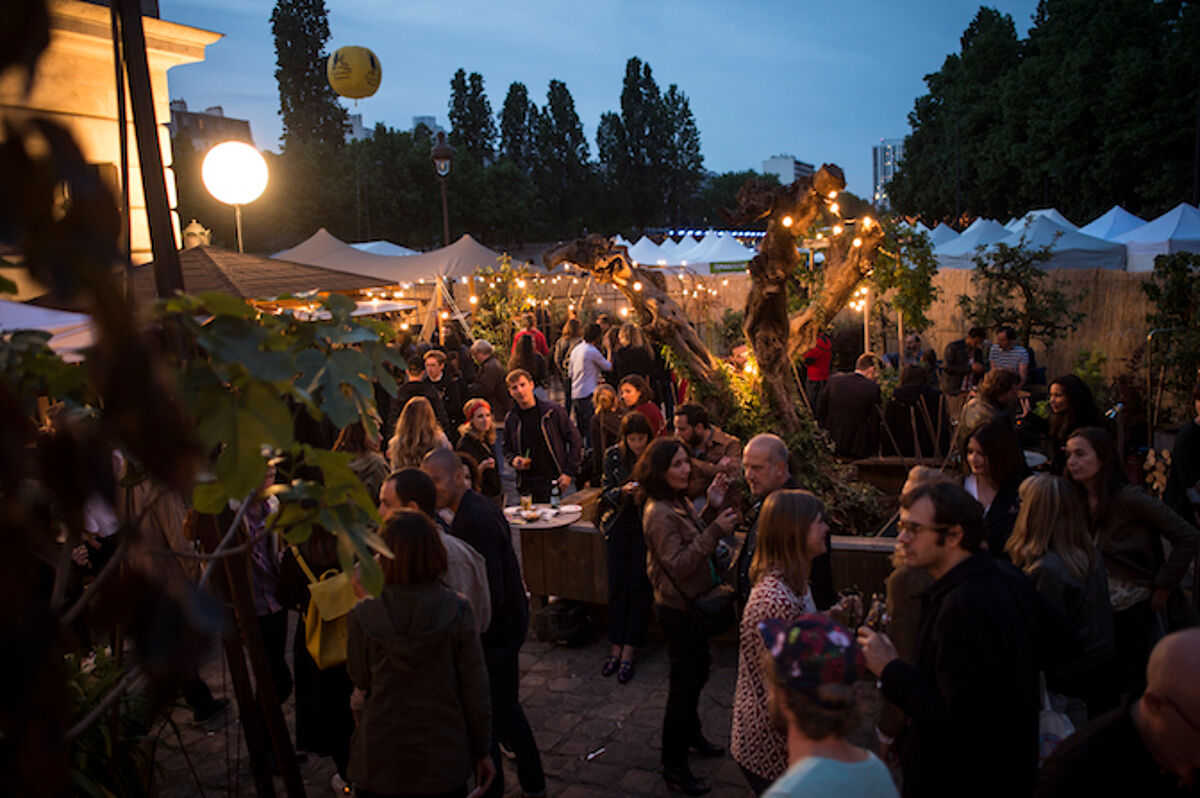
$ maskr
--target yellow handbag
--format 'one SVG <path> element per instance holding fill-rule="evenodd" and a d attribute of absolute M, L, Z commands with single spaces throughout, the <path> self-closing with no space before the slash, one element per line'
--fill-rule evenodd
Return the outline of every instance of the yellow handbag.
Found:
<path fill-rule="evenodd" d="M 299 565 L 309 580 L 310 599 L 305 615 L 305 642 L 309 654 L 321 670 L 344 664 L 347 659 L 347 638 L 346 617 L 357 602 L 349 574 L 335 569 L 330 569 L 317 578 L 294 545 L 292 551 Z"/>

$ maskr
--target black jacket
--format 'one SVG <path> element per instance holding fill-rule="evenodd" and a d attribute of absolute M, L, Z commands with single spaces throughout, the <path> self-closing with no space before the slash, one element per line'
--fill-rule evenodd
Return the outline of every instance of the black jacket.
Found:
<path fill-rule="evenodd" d="M 457 436 L 457 426 L 465 421 L 463 412 L 464 408 L 464 398 L 462 388 L 458 380 L 444 372 L 442 379 L 435 382 L 426 377 L 424 381 L 433 387 L 441 399 L 451 427 L 443 427 L 453 441 Z"/>
<path fill-rule="evenodd" d="M 944 393 L 949 396 L 961 395 L 963 378 L 973 374 L 969 363 L 973 359 L 975 363 L 985 363 L 982 347 L 968 348 L 965 338 L 949 343 L 944 351 L 941 381 L 941 386 Z M 970 381 L 971 385 L 975 385 L 978 381 L 973 375 Z"/>
<path fill-rule="evenodd" d="M 742 529 L 734 532 L 745 541 L 735 564 L 735 588 L 739 614 L 746 604 L 752 586 L 749 579 L 749 569 L 756 546 L 758 516 L 766 497 L 756 497 L 743 517 Z M 833 605 L 837 598 L 834 584 L 832 568 L 832 531 L 826 531 L 826 553 L 812 559 L 809 580 L 814 602 L 823 611 Z M 790 476 L 780 490 L 796 489 L 800 487 L 794 476 Z"/>
<path fill-rule="evenodd" d="M 498 648 L 524 637 L 528 629 L 529 611 L 528 602 L 511 539 L 511 530 L 501 511 L 494 502 L 471 489 L 463 495 L 449 532 L 473 547 L 485 559 L 492 610 L 491 623 L 481 638 L 484 649 Z"/>
<path fill-rule="evenodd" d="M 990 553 L 998 559 L 1010 560 L 1010 558 L 1005 552 L 1004 547 L 1012 533 L 1020 506 L 1019 488 L 1023 475 L 1009 480 L 999 488 L 992 502 L 987 509 L 984 517 L 985 535 Z"/>
<path fill-rule="evenodd" d="M 1028 796 L 1038 772 L 1039 670 L 1079 654 L 1079 640 L 1073 628 L 1038 595 L 1029 581 L 1008 563 L 998 563 L 986 552 L 978 551 L 950 570 L 921 595 L 922 608 L 915 665 L 896 658 L 880 674 L 884 695 L 902 709 L 910 720 L 897 743 L 902 763 L 904 796 Z"/>
<path fill-rule="evenodd" d="M 862 458 L 877 456 L 879 448 L 879 407 L 881 392 L 877 382 L 857 373 L 835 375 L 829 379 L 818 400 L 817 413 L 818 419 L 834 440 L 837 455 L 845 457 Z"/>
<path fill-rule="evenodd" d="M 1047 682 L 1050 689 L 1058 693 L 1086 698 L 1085 690 L 1091 686 L 1089 678 L 1112 661 L 1115 649 L 1115 636 L 1105 568 L 1098 551 L 1092 566 L 1085 579 L 1081 580 L 1074 575 L 1057 552 L 1049 550 L 1028 570 L 1028 575 L 1041 596 L 1067 619 L 1078 631 L 1083 647 L 1082 655 L 1047 671 Z"/>
<path fill-rule="evenodd" d="M 538 409 L 541 420 L 541 427 L 548 448 L 554 458 L 558 473 L 566 474 L 574 478 L 578 475 L 582 445 L 582 441 L 578 431 L 563 408 L 556 403 L 535 398 L 535 405 Z M 512 458 L 521 454 L 521 424 L 520 415 L 514 404 L 514 411 L 509 413 L 505 421 L 504 432 L 504 451 L 506 460 L 511 462 Z"/>
<path fill-rule="evenodd" d="M 606 536 L 611 533 L 622 517 L 640 532 L 640 523 L 641 509 L 635 495 L 621 488 L 630 479 L 632 468 L 626 461 L 621 446 L 617 444 L 609 447 L 604 453 L 602 490 L 598 504 L 599 515 L 596 525 Z"/>
<path fill-rule="evenodd" d="M 386 433 L 383 437 L 386 442 L 394 432 L 396 423 L 404 407 L 410 399 L 419 396 L 426 398 L 432 405 L 437 421 L 444 431 L 449 435 L 452 428 L 449 420 L 444 402 L 435 387 L 430 383 L 423 379 L 415 381 L 406 381 L 398 385 L 397 396 L 392 398 L 385 426 Z"/>
<path fill-rule="evenodd" d="M 458 452 L 468 454 L 478 463 L 495 456 L 484 441 L 472 434 L 465 434 L 460 437 L 454 449 Z M 479 492 L 488 497 L 497 497 L 502 495 L 503 491 L 501 479 L 498 466 L 488 469 L 479 469 Z"/>

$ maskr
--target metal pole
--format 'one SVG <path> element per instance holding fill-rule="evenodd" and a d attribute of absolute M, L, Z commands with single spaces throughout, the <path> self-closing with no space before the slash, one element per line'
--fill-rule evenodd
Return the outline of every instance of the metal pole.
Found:
<path fill-rule="evenodd" d="M 242 206 L 239 204 L 235 204 L 236 235 L 237 239 L 238 250 L 239 254 L 244 252 L 243 242 L 242 219 Z"/>
<path fill-rule="evenodd" d="M 870 338 L 871 332 L 870 318 L 873 304 L 871 290 L 868 284 L 866 293 L 864 297 L 863 320 L 863 353 L 871 351 L 871 342 Z"/>
<path fill-rule="evenodd" d="M 448 211 L 447 191 L 446 178 L 441 178 L 440 182 L 442 203 L 443 231 L 444 237 L 443 242 L 443 246 L 448 246 L 450 243 L 449 238 Z"/>

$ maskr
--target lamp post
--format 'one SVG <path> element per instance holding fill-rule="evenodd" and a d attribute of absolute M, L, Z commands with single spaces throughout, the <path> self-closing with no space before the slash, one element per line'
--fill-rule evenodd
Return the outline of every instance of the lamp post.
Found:
<path fill-rule="evenodd" d="M 449 246 L 449 240 L 447 190 L 447 179 L 450 173 L 454 150 L 446 141 L 446 135 L 444 131 L 438 131 L 435 145 L 430 150 L 430 157 L 434 164 L 436 173 L 439 179 L 441 191 L 443 223 L 443 246 Z"/>
<path fill-rule="evenodd" d="M 238 141 L 227 141 L 214 146 L 205 156 L 202 166 L 202 178 L 208 192 L 220 202 L 234 206 L 235 212 L 238 253 L 244 252 L 241 210 L 242 206 L 257 199 L 265 190 L 268 180 L 267 166 L 261 154 L 251 145 Z"/>

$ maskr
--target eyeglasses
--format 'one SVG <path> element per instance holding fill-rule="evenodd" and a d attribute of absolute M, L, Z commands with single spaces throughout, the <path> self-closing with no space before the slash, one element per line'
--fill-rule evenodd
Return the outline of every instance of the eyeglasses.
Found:
<path fill-rule="evenodd" d="M 899 534 L 906 534 L 915 537 L 923 531 L 942 532 L 950 529 L 954 525 L 944 524 L 918 524 L 911 522 L 898 522 L 897 527 Z"/>

